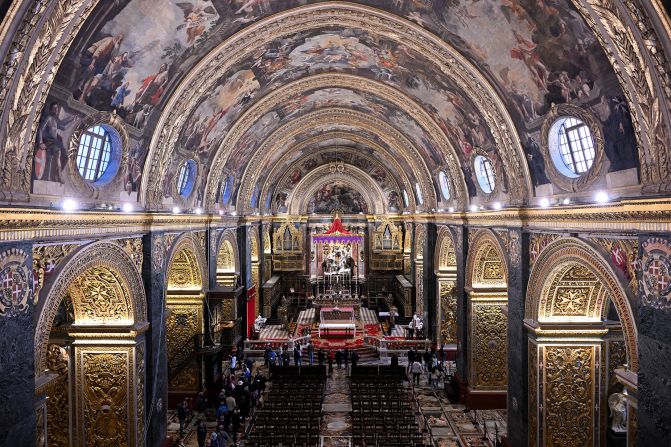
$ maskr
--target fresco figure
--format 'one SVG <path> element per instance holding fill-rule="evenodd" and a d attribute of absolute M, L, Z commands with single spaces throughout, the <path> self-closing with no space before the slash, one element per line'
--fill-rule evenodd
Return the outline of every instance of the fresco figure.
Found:
<path fill-rule="evenodd" d="M 184 12 L 184 24 L 178 26 L 177 31 L 185 28 L 187 39 L 187 45 L 192 45 L 198 37 L 200 37 L 204 32 L 206 28 L 206 22 L 212 17 L 216 16 L 216 11 L 212 6 L 204 7 L 195 5 L 189 2 L 176 3 Z"/>
<path fill-rule="evenodd" d="M 134 101 L 134 108 L 141 105 L 149 104 L 154 106 L 158 103 L 167 83 L 169 79 L 168 74 L 168 67 L 167 63 L 162 63 L 157 73 L 148 76 L 144 79 L 140 88 L 136 94 Z"/>
<path fill-rule="evenodd" d="M 103 72 L 107 64 L 118 51 L 123 39 L 123 34 L 117 34 L 112 36 L 108 36 L 101 39 L 92 44 L 82 55 L 80 61 L 82 68 L 82 73 L 80 76 L 80 83 L 78 87 L 81 93 L 85 84 L 91 80 L 91 78 Z"/>
<path fill-rule="evenodd" d="M 60 116 L 61 108 L 60 104 L 56 102 L 52 102 L 46 111 L 42 116 L 38 129 L 36 139 L 36 151 L 34 159 L 34 178 L 37 180 L 56 181 L 54 182 L 64 183 L 61 176 L 61 172 L 67 161 L 67 151 L 65 146 L 63 132 L 69 124 L 75 121 L 76 117 L 70 116 L 63 119 Z"/>

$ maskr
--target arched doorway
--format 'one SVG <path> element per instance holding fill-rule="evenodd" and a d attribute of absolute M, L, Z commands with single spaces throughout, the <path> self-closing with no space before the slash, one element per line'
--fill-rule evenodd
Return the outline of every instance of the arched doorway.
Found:
<path fill-rule="evenodd" d="M 528 344 L 529 384 L 529 446 L 554 446 L 575 445 L 588 446 L 619 445 L 628 436 L 628 445 L 634 445 L 635 413 L 631 397 L 625 389 L 629 376 L 635 376 L 638 366 L 636 330 L 629 300 L 622 284 L 610 266 L 598 252 L 586 243 L 574 238 L 559 239 L 548 245 L 539 256 L 530 275 L 526 306 L 526 324 L 530 331 Z M 613 425 L 616 430 L 609 430 L 609 408 L 612 417 L 618 418 Z"/>
<path fill-rule="evenodd" d="M 467 260 L 466 274 L 468 345 L 467 359 L 468 403 L 469 408 L 505 408 L 505 394 L 507 390 L 507 316 L 504 310 L 508 303 L 507 277 L 507 267 L 501 243 L 492 231 L 480 230 L 472 240 Z"/>
<path fill-rule="evenodd" d="M 195 352 L 196 338 L 204 333 L 203 320 L 203 289 L 205 282 L 205 256 L 195 235 L 187 234 L 176 239 L 168 262 L 166 288 L 166 340 L 168 364 L 169 391 L 171 404 L 185 395 L 191 395 L 201 389 L 201 366 Z"/>
<path fill-rule="evenodd" d="M 455 247 L 452 234 L 449 228 L 445 226 L 439 226 L 438 231 L 434 264 L 437 284 L 437 326 L 436 341 L 439 346 L 443 345 L 447 351 L 456 351 L 457 347 L 457 297 L 456 293 L 457 265 Z"/>
<path fill-rule="evenodd" d="M 58 446 L 81 445 L 89 446 L 112 445 L 141 446 L 145 441 L 145 343 L 143 334 L 147 327 L 144 288 L 140 274 L 134 262 L 117 243 L 103 241 L 88 245 L 75 252 L 59 267 L 57 272 L 44 287 L 45 299 L 41 302 L 35 335 L 36 394 L 48 396 L 46 434 L 48 445 Z"/>

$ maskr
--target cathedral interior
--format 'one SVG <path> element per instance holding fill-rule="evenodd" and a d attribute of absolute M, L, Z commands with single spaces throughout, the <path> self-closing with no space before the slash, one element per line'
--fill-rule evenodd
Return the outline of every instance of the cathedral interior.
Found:
<path fill-rule="evenodd" d="M 13 0 L 0 5 L 0 348 L 0 446 L 196 447 L 196 423 L 217 424 L 213 415 L 226 383 L 238 382 L 233 362 L 239 359 L 269 378 L 270 390 L 243 424 L 237 445 L 593 447 L 671 446 L 671 7 L 665 0 Z M 269 351 L 302 352 L 302 348 L 357 353 L 359 365 L 329 373 L 325 365 L 267 366 Z M 186 429 L 175 426 L 185 403 L 201 397 L 209 399 Z M 412 349 L 426 356 L 420 385 L 404 375 Z M 377 392 L 376 420 L 363 410 Z M 440 385 L 426 382 L 435 369 L 440 370 Z M 297 418 L 282 427 L 283 411 Z"/>

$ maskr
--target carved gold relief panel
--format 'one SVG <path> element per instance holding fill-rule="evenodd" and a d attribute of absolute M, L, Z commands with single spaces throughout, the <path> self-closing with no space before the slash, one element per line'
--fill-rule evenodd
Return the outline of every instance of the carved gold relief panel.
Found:
<path fill-rule="evenodd" d="M 475 300 L 471 297 L 470 310 L 470 380 L 472 388 L 484 390 L 506 390 L 507 384 L 507 318 L 502 309 L 506 302 L 487 299 L 481 299 Z"/>
<path fill-rule="evenodd" d="M 569 317 L 596 319 L 601 319 L 601 311 L 606 295 L 602 284 L 597 279 L 595 275 L 590 269 L 578 264 L 567 264 L 551 277 L 551 282 L 545 286 L 545 292 L 541 298 L 539 320 L 565 319 Z"/>
<path fill-rule="evenodd" d="M 133 318 L 129 311 L 132 307 L 131 298 L 128 293 L 128 287 L 119 274 L 105 267 L 92 267 L 76 278 L 68 289 L 69 294 L 75 303 L 75 321 L 79 324 L 99 323 L 104 324 L 120 324 L 132 322 Z"/>
<path fill-rule="evenodd" d="M 444 344 L 457 344 L 457 300 L 455 295 L 456 285 L 453 281 L 439 281 L 439 304 L 440 314 L 439 343 Z"/>
<path fill-rule="evenodd" d="M 58 377 L 52 382 L 47 391 L 47 411 L 48 443 L 49 447 L 69 447 L 70 432 L 69 373 L 69 356 L 67 351 L 59 345 L 52 344 L 48 346 L 47 357 L 47 367 L 53 373 L 58 374 Z"/>
<path fill-rule="evenodd" d="M 539 371 L 538 356 L 538 346 L 530 338 L 528 341 L 528 367 L 529 371 L 528 382 L 528 441 L 528 447 L 538 447 L 538 413 L 539 409 L 538 396 L 538 375 Z"/>
<path fill-rule="evenodd" d="M 170 266 L 168 274 L 168 289 L 201 289 L 202 285 L 202 279 L 200 270 L 195 255 L 189 250 L 182 248 L 174 257 Z"/>
<path fill-rule="evenodd" d="M 135 417 L 133 413 L 133 348 L 105 348 L 76 346 L 76 389 L 78 436 L 78 445 L 90 447 L 108 447 L 135 446 Z"/>
<path fill-rule="evenodd" d="M 595 446 L 595 406 L 599 403 L 596 394 L 599 384 L 597 367 L 600 353 L 599 345 L 569 346 L 544 345 L 541 349 L 543 356 L 543 389 L 542 410 L 544 429 L 544 445 L 549 447 Z"/>
<path fill-rule="evenodd" d="M 196 303 L 194 304 L 168 304 L 167 306 L 170 310 L 170 315 L 167 320 L 166 325 L 166 334 L 168 358 L 169 363 L 178 364 L 185 360 L 191 350 L 181 350 L 182 347 L 191 340 L 193 336 L 201 333 L 202 323 L 202 303 Z"/>
<path fill-rule="evenodd" d="M 137 410 L 137 447 L 145 447 L 145 387 L 146 375 L 145 352 L 145 345 L 143 341 L 136 346 L 135 355 L 136 374 L 135 378 Z"/>
<path fill-rule="evenodd" d="M 46 277 L 53 272 L 60 263 L 66 256 L 77 248 L 80 244 L 60 244 L 56 245 L 33 246 L 33 265 L 34 287 L 34 301 L 36 305 L 39 299 L 39 294 L 43 287 Z"/>

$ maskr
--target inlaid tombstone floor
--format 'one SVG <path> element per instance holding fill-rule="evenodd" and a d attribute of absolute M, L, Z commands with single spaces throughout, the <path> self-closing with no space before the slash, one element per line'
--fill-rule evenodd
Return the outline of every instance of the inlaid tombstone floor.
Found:
<path fill-rule="evenodd" d="M 325 391 L 324 402 L 322 406 L 323 412 L 320 431 L 322 446 L 345 447 L 349 447 L 352 430 L 350 387 L 350 381 L 347 375 L 347 370 L 335 367 L 333 373 L 332 377 L 328 378 Z"/>

